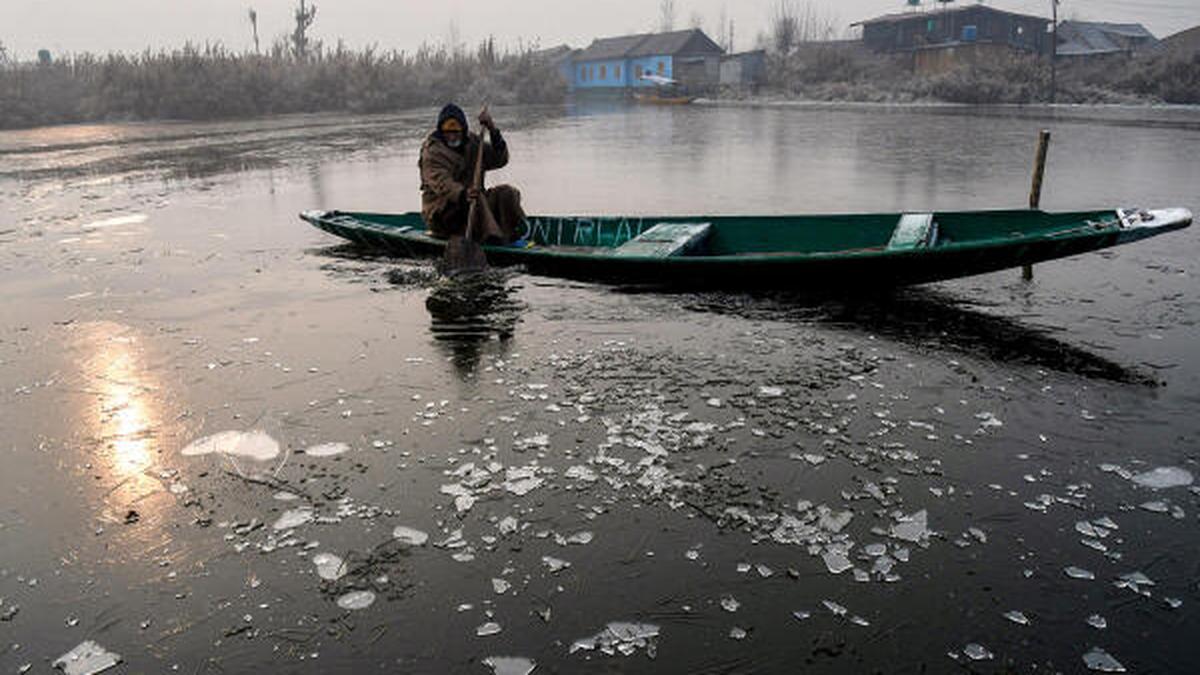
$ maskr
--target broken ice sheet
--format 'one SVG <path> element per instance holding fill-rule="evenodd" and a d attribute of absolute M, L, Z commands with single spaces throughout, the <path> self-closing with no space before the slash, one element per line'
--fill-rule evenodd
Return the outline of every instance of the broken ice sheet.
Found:
<path fill-rule="evenodd" d="M 346 574 L 346 566 L 344 560 L 338 556 L 330 553 L 319 553 L 312 558 L 319 578 L 326 580 L 337 580 Z"/>
<path fill-rule="evenodd" d="M 1107 628 L 1107 623 L 1106 619 L 1098 614 L 1091 614 L 1086 620 L 1087 625 L 1099 630 L 1103 630 Z"/>
<path fill-rule="evenodd" d="M 350 448 L 349 444 L 338 442 L 326 443 L 312 446 L 305 449 L 304 454 L 313 457 L 327 457 L 336 456 L 348 452 Z"/>
<path fill-rule="evenodd" d="M 1082 658 L 1086 666 L 1090 670 L 1099 672 L 1120 673 L 1126 672 L 1125 667 L 1113 657 L 1103 650 L 1098 647 L 1093 647 L 1090 651 L 1084 654 Z"/>
<path fill-rule="evenodd" d="M 995 656 L 983 646 L 977 643 L 972 643 L 967 645 L 963 649 L 963 654 L 973 661 L 990 660 Z"/>
<path fill-rule="evenodd" d="M 1088 580 L 1095 580 L 1095 574 L 1089 570 L 1075 566 L 1069 566 L 1063 569 L 1065 575 L 1073 579 Z"/>
<path fill-rule="evenodd" d="M 899 522 L 891 526 L 891 536 L 894 538 L 915 543 L 921 543 L 927 541 L 930 535 L 927 519 L 928 515 L 926 510 L 921 510 L 908 516 L 901 518 Z"/>
<path fill-rule="evenodd" d="M 720 604 L 723 609 L 728 612 L 736 612 L 740 607 L 740 602 L 735 599 L 732 595 L 725 595 L 720 598 Z"/>
<path fill-rule="evenodd" d="M 503 594 L 511 588 L 511 584 L 506 580 L 499 578 L 493 578 L 491 581 L 495 594 Z"/>
<path fill-rule="evenodd" d="M 1154 489 L 1165 489 L 1189 486 L 1194 482 L 1194 477 L 1188 470 L 1177 467 L 1158 467 L 1149 471 L 1134 475 L 1131 480 L 1138 485 Z"/>
<path fill-rule="evenodd" d="M 413 546 L 422 546 L 428 541 L 429 535 L 422 531 L 409 527 L 400 525 L 394 528 L 392 537 L 401 543 Z"/>
<path fill-rule="evenodd" d="M 256 430 L 248 432 L 236 431 L 225 431 L 194 441 L 180 452 L 185 456 L 198 456 L 217 453 L 238 456 L 257 461 L 265 461 L 273 459 L 280 454 L 280 444 L 265 432 Z"/>
<path fill-rule="evenodd" d="M 550 556 L 543 556 L 542 561 L 553 575 L 571 566 L 570 562 Z"/>
<path fill-rule="evenodd" d="M 536 667 L 536 663 L 529 659 L 521 657 L 509 657 L 491 656 L 483 660 L 484 665 L 491 667 L 494 675 L 528 675 L 534 671 Z"/>
<path fill-rule="evenodd" d="M 277 531 L 292 529 L 313 521 L 314 517 L 314 513 L 312 509 L 308 508 L 298 508 L 283 512 L 273 525 L 273 529 Z"/>
<path fill-rule="evenodd" d="M 364 609 L 370 606 L 375 600 L 375 592 L 363 590 L 361 591 L 352 591 L 344 594 L 337 599 L 336 603 L 340 608 L 351 611 Z"/>
<path fill-rule="evenodd" d="M 95 675 L 115 666 L 122 661 L 120 655 L 108 651 L 94 641 L 88 640 L 78 645 L 73 649 L 53 662 L 53 667 L 63 670 L 66 675 Z"/>
<path fill-rule="evenodd" d="M 731 628 L 729 635 L 730 638 L 736 640 L 741 640 L 747 637 L 747 632 L 745 629 L 735 626 Z"/>
<path fill-rule="evenodd" d="M 645 648 L 651 656 L 656 648 L 655 639 L 660 635 L 660 627 L 656 625 L 630 622 L 612 622 L 595 635 L 577 640 L 570 646 L 569 653 L 574 653 L 581 650 L 588 651 L 597 650 L 611 656 L 618 653 L 627 657 L 640 648 Z"/>
<path fill-rule="evenodd" d="M 852 568 L 853 564 L 842 550 L 830 549 L 823 553 L 822 557 L 826 565 L 829 572 L 833 574 L 840 574 Z"/>
<path fill-rule="evenodd" d="M 1014 623 L 1021 625 L 1029 625 L 1030 621 L 1023 613 L 1017 610 L 1012 610 L 1003 614 L 1003 617 Z"/>
<path fill-rule="evenodd" d="M 502 631 L 502 627 L 496 622 L 487 622 L 477 627 L 476 631 L 476 635 L 480 637 L 485 637 L 498 634 Z"/>

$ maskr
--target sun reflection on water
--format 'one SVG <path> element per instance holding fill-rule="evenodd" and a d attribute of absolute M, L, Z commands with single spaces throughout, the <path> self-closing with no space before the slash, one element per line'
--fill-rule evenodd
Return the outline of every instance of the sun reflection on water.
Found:
<path fill-rule="evenodd" d="M 113 479 L 119 481 L 133 480 L 138 483 L 152 480 L 144 474 L 154 462 L 155 434 L 158 418 L 156 392 L 143 368 L 138 338 L 132 329 L 115 323 L 97 323 L 90 326 L 85 345 L 94 350 L 85 362 L 85 376 L 94 383 L 93 391 L 98 397 L 98 411 L 93 420 L 94 435 L 101 441 Z"/>

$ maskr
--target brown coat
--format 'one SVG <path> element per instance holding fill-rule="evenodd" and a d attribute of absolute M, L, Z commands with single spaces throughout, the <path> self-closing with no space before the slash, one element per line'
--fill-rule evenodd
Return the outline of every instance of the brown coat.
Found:
<path fill-rule="evenodd" d="M 453 207 L 466 201 L 465 192 L 473 179 L 474 163 L 481 140 L 479 134 L 469 133 L 465 144 L 465 151 L 461 152 L 450 148 L 435 134 L 431 134 L 422 145 L 419 162 L 422 200 L 422 216 L 427 225 L 432 228 L 436 219 L 447 211 L 447 207 Z M 484 144 L 483 167 L 485 171 L 503 168 L 509 159 L 506 143 L 499 152 L 488 142 Z"/>

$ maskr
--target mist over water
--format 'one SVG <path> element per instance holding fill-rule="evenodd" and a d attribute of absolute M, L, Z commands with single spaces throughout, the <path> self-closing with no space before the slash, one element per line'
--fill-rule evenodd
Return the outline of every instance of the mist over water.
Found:
<path fill-rule="evenodd" d="M 90 639 L 133 672 L 273 669 L 303 672 L 521 672 L 738 672 L 898 670 L 1071 671 L 1119 665 L 1131 671 L 1190 672 L 1200 666 L 1192 644 L 1200 598 L 1195 566 L 1200 388 L 1196 229 L 1037 267 L 1031 284 L 1012 271 L 860 299 L 805 300 L 804 294 L 658 294 L 502 272 L 478 288 L 447 285 L 424 263 L 401 262 L 347 246 L 297 220 L 301 209 L 416 210 L 416 151 L 436 112 L 388 116 L 310 116 L 215 124 L 100 125 L 0 133 L 0 383 L 0 451 L 8 460 L 0 485 L 0 628 L 7 637 L 0 668 L 43 667 Z M 768 214 L 1024 207 L 1038 129 L 1054 132 L 1042 206 L 1057 211 L 1131 205 L 1200 207 L 1200 132 L 1193 109 L 798 106 L 766 107 L 499 109 L 513 162 L 488 180 L 518 185 L 531 214 Z"/>

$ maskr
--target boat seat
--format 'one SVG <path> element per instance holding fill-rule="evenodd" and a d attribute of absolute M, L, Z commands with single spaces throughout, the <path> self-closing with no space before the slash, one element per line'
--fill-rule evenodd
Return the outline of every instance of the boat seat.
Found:
<path fill-rule="evenodd" d="M 675 223 L 659 222 L 637 236 L 615 248 L 612 254 L 618 257 L 649 257 L 662 258 L 680 256 L 693 252 L 700 247 L 711 231 L 711 223 L 706 222 L 694 223 Z"/>
<path fill-rule="evenodd" d="M 933 214 L 928 213 L 922 214 L 903 214 L 898 222 L 896 227 L 886 248 L 890 251 L 903 251 L 931 247 L 935 244 L 938 233 Z"/>

